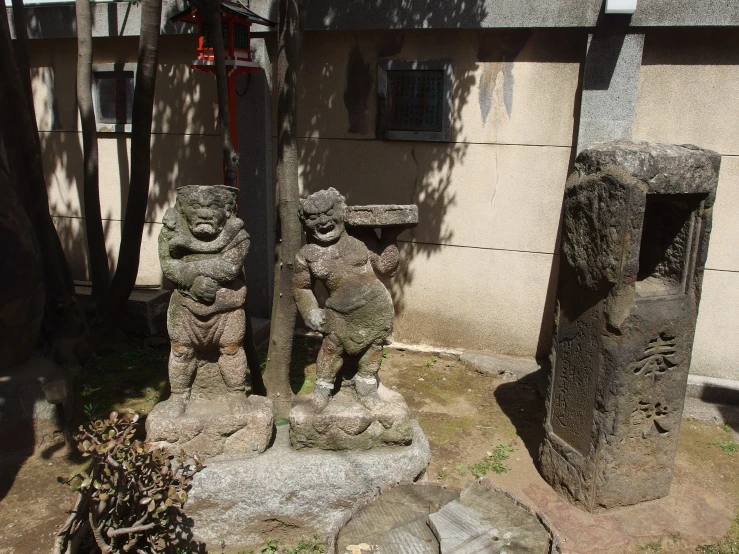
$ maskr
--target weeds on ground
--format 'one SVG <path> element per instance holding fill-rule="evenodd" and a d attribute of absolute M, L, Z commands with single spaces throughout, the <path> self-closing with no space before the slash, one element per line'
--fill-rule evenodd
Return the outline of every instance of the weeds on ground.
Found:
<path fill-rule="evenodd" d="M 721 424 L 721 429 L 726 432 L 728 433 L 732 431 L 731 427 L 727 424 L 723 424 L 722 426 Z"/>
<path fill-rule="evenodd" d="M 488 471 L 492 471 L 497 474 L 505 473 L 508 469 L 503 462 L 509 458 L 509 453 L 513 451 L 513 447 L 509 445 L 499 444 L 492 452 L 488 452 L 486 458 L 470 467 L 471 473 L 477 478 L 486 475 Z"/>
<path fill-rule="evenodd" d="M 258 554 L 324 554 L 325 548 L 321 540 L 316 535 L 309 538 L 300 540 L 298 544 L 292 547 L 280 547 L 274 539 L 267 538 L 264 544 L 257 550 Z M 239 554 L 255 554 L 255 550 L 239 551 Z"/>
<path fill-rule="evenodd" d="M 425 364 L 427 368 L 433 367 L 437 362 L 438 361 L 438 357 L 437 356 L 433 356 L 428 360 L 427 360 L 426 364 Z"/>
<path fill-rule="evenodd" d="M 642 552 L 651 552 L 658 553 L 662 551 L 662 547 L 661 542 L 655 542 L 657 541 L 653 542 L 650 542 L 645 545 L 641 548 Z"/>

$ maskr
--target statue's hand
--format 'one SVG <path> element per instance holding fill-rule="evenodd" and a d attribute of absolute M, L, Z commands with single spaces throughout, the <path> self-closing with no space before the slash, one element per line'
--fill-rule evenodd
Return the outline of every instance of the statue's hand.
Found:
<path fill-rule="evenodd" d="M 322 333 L 325 323 L 326 323 L 325 310 L 317 308 L 315 308 L 310 311 L 305 319 L 305 324 L 311 329 Z"/>
<path fill-rule="evenodd" d="M 210 304 L 214 302 L 217 292 L 220 287 L 217 281 L 209 277 L 200 275 L 196 277 L 193 282 L 193 284 L 190 289 L 191 294 L 208 304 Z"/>

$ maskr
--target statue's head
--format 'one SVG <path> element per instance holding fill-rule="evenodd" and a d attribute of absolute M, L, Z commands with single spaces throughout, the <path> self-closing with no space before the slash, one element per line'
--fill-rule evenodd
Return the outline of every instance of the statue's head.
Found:
<path fill-rule="evenodd" d="M 300 217 L 308 233 L 321 243 L 332 243 L 339 239 L 345 231 L 344 218 L 346 206 L 345 199 L 336 189 L 330 188 L 311 194 L 305 199 L 300 201 Z"/>
<path fill-rule="evenodd" d="M 198 239 L 207 241 L 217 238 L 220 234 L 229 218 L 235 214 L 238 189 L 221 185 L 209 186 L 191 185 L 193 186 L 184 186 L 177 189 L 176 207 L 185 218 L 192 233 Z"/>

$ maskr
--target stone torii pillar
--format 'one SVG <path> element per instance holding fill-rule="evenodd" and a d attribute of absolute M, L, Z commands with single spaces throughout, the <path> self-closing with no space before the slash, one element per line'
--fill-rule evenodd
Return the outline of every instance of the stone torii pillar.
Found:
<path fill-rule="evenodd" d="M 546 436 L 540 455 L 542 476 L 564 497 L 591 512 L 664 497 L 669 493 L 683 407 L 720 164 L 720 155 L 691 145 L 679 146 L 615 140 L 595 145 L 579 154 L 565 191 L 562 250 L 555 315 L 555 330 L 545 428 Z"/>

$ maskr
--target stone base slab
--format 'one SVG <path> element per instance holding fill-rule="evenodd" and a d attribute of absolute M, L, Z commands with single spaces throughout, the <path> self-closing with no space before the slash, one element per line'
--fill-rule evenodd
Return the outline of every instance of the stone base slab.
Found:
<path fill-rule="evenodd" d="M 194 520 L 195 539 L 205 542 L 219 551 L 223 540 L 228 552 L 261 545 L 268 536 L 282 544 L 296 544 L 300 539 L 316 534 L 323 537 L 332 533 L 346 520 L 356 502 L 371 498 L 378 489 L 404 481 L 413 481 L 423 477 L 431 456 L 428 442 L 417 421 L 411 421 L 412 441 L 411 446 L 380 447 L 365 451 L 332 452 L 314 449 L 293 450 L 290 446 L 287 426 L 279 426 L 274 445 L 261 455 L 247 459 L 222 456 L 206 461 L 206 467 L 194 477 L 185 513 Z"/>

